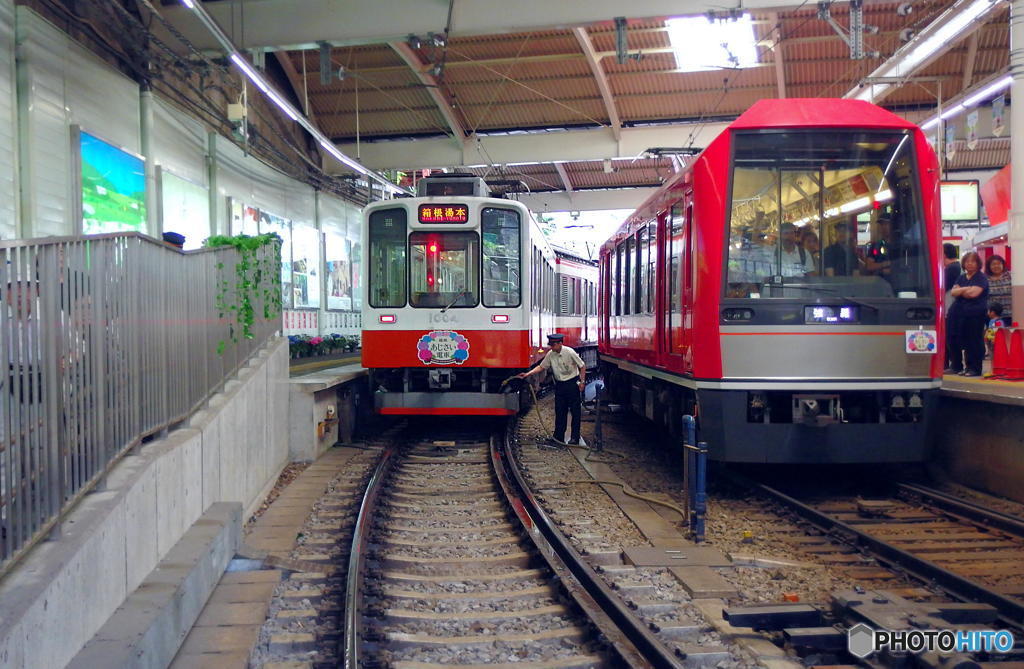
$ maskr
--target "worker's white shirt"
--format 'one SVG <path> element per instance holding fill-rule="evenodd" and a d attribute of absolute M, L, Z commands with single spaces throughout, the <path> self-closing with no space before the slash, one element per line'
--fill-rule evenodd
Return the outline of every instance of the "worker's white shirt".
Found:
<path fill-rule="evenodd" d="M 579 370 L 585 367 L 585 364 L 579 355 L 570 347 L 563 345 L 560 352 L 556 353 L 554 350 L 550 350 L 540 364 L 541 367 L 549 369 L 557 381 L 566 381 L 578 376 Z"/>

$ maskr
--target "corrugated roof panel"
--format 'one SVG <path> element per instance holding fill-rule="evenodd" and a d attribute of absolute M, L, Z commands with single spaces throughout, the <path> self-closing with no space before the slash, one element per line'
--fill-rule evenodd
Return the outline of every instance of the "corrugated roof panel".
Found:
<path fill-rule="evenodd" d="M 439 133 L 447 132 L 447 127 L 436 108 L 416 110 L 382 111 L 371 114 L 360 114 L 359 128 L 361 136 L 384 136 L 408 134 Z M 321 127 L 328 136 L 339 138 L 355 138 L 355 113 L 317 117 Z"/>
<path fill-rule="evenodd" d="M 566 125 L 600 125 L 605 123 L 605 110 L 601 100 L 581 100 L 573 102 L 570 109 L 545 101 L 541 102 L 525 102 L 514 105 L 495 105 L 489 110 L 471 110 L 465 114 L 471 127 L 479 126 L 479 129 L 533 128 Z"/>
<path fill-rule="evenodd" d="M 967 149 L 965 140 L 958 140 L 954 143 L 956 151 L 952 159 L 947 161 L 946 169 L 987 169 L 991 168 L 1000 169 L 1010 162 L 1010 138 L 989 138 L 980 140 L 976 149 L 972 151 Z"/>

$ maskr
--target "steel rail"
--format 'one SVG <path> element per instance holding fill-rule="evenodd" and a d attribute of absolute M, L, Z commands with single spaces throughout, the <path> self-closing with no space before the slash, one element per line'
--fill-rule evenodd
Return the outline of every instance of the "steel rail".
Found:
<path fill-rule="evenodd" d="M 964 518 L 973 522 L 1011 534 L 1017 537 L 1024 538 L 1024 520 L 956 497 L 928 487 L 909 483 L 898 483 L 897 488 L 902 491 L 919 498 L 929 505 Z"/>
<path fill-rule="evenodd" d="M 523 475 L 510 443 L 513 421 L 509 421 L 503 439 L 492 439 L 492 461 L 502 487 L 511 492 L 510 499 L 514 508 L 541 552 L 550 562 L 555 555 L 615 628 L 610 629 L 600 623 L 600 617 L 593 621 L 620 653 L 632 648 L 641 655 L 642 666 L 650 666 L 661 669 L 683 669 L 682 659 L 662 643 L 643 622 L 639 620 L 572 546 L 534 497 Z M 578 593 L 563 579 L 572 594 Z M 544 541 L 538 541 L 540 533 Z"/>
<path fill-rule="evenodd" d="M 373 513 L 382 488 L 382 482 L 390 470 L 395 450 L 394 446 L 388 446 L 383 453 L 364 493 L 353 530 L 346 577 L 345 610 L 343 644 L 344 669 L 359 669 L 361 665 L 361 638 L 359 634 L 362 613 L 361 578 L 364 565 L 367 540 Z"/>
<path fill-rule="evenodd" d="M 757 489 L 785 506 L 821 530 L 858 547 L 862 547 L 884 562 L 898 567 L 906 573 L 926 583 L 931 582 L 955 596 L 964 600 L 986 603 L 996 608 L 1002 615 L 1019 624 L 1024 622 L 1024 603 L 1014 600 L 940 566 L 935 563 L 912 554 L 885 541 L 859 530 L 855 526 L 836 519 L 776 489 L 730 471 L 727 475 L 739 484 Z"/>

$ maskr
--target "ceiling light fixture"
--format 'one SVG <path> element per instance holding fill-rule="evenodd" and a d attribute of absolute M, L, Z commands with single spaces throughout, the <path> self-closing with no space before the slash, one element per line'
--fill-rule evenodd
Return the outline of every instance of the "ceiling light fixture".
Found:
<path fill-rule="evenodd" d="M 867 79 L 879 79 L 908 77 L 930 58 L 957 41 L 958 36 L 985 16 L 994 8 L 1000 6 L 1002 0 L 959 0 L 936 20 L 915 36 L 904 46 L 897 50 L 887 62 L 873 72 Z M 873 102 L 886 92 L 893 88 L 893 84 L 886 83 L 868 85 L 850 92 L 845 96 L 869 102 Z"/>
<path fill-rule="evenodd" d="M 1012 75 L 1006 75 L 964 99 L 962 103 L 957 104 L 943 111 L 941 115 L 937 115 L 932 117 L 920 125 L 921 129 L 926 131 L 937 125 L 941 120 L 945 120 L 963 111 L 967 108 L 977 105 L 984 100 L 993 96 L 1009 87 L 1013 80 Z"/>
<path fill-rule="evenodd" d="M 743 14 L 736 18 L 713 20 L 706 16 L 672 18 L 666 20 L 665 24 L 675 56 L 678 70 L 686 72 L 705 71 L 726 68 L 746 68 L 758 64 L 756 43 L 752 20 L 749 14 Z"/>
<path fill-rule="evenodd" d="M 307 118 L 290 105 L 268 80 L 246 60 L 207 12 L 192 0 L 181 0 L 186 7 L 193 10 L 195 14 L 229 55 L 231 60 L 255 86 L 294 121 L 298 123 L 317 140 L 320 145 L 335 159 L 359 173 L 379 183 L 390 192 L 398 194 L 411 194 L 409 190 L 399 187 L 385 177 L 370 169 L 343 153 Z"/>

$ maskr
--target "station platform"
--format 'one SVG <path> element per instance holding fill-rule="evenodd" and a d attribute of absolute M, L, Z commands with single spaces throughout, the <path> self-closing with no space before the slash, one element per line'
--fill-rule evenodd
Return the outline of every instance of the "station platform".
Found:
<path fill-rule="evenodd" d="M 947 375 L 943 377 L 941 389 L 941 393 L 946 396 L 961 399 L 1017 406 L 1024 406 L 1024 381 L 1009 381 L 985 376 L 991 374 L 991 363 L 987 359 L 984 363 L 982 377 L 966 377 L 955 375 Z"/>
<path fill-rule="evenodd" d="M 224 574 L 171 664 L 171 669 L 246 669 L 267 615 L 275 589 L 286 579 L 299 580 L 308 575 L 290 570 L 247 565 L 245 560 L 236 560 Z M 286 558 L 297 545 L 298 533 L 332 479 L 359 450 L 345 447 L 336 447 L 327 452 L 279 491 L 279 495 L 244 529 L 242 550 L 255 549 L 280 558 Z M 262 665 L 269 669 L 309 669 L 313 665 L 304 663 L 270 663 Z"/>

